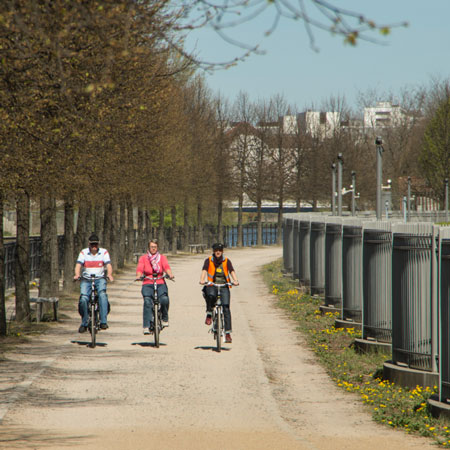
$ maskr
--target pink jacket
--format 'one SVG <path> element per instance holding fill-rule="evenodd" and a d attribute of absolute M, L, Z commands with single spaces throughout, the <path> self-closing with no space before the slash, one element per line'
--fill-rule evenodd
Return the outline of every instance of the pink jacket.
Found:
<path fill-rule="evenodd" d="M 153 273 L 153 269 L 150 262 L 147 253 L 139 258 L 138 264 L 135 272 L 139 272 L 146 276 L 151 276 Z M 157 275 L 160 276 L 168 270 L 166 269 L 171 269 L 167 259 L 165 255 L 161 255 L 160 260 L 160 267 L 162 272 Z M 153 284 L 153 281 L 148 279 L 144 279 L 142 284 Z M 163 279 L 157 280 L 157 284 L 164 284 L 165 282 Z"/>

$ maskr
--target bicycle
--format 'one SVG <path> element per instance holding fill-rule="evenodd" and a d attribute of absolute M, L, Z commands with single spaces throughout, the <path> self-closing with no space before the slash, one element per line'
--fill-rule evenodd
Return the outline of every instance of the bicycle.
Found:
<path fill-rule="evenodd" d="M 160 333 L 163 329 L 162 322 L 162 313 L 160 303 L 158 299 L 157 281 L 165 278 L 172 279 L 166 274 L 160 276 L 143 276 L 138 279 L 142 281 L 146 279 L 153 281 L 153 328 L 150 328 L 150 332 L 153 333 L 155 347 L 159 349 L 160 341 Z"/>
<path fill-rule="evenodd" d="M 217 287 L 217 292 L 216 301 L 212 313 L 212 326 L 210 330 L 213 334 L 216 341 L 217 352 L 221 352 L 222 344 L 225 338 L 223 309 L 221 301 L 221 297 L 220 288 L 228 286 L 233 286 L 233 284 L 231 283 L 218 284 L 210 282 L 206 282 L 208 283 L 203 283 L 207 286 L 213 286 Z"/>
<path fill-rule="evenodd" d="M 91 284 L 91 293 L 88 306 L 89 318 L 88 328 L 91 335 L 91 342 L 90 347 L 95 349 L 96 345 L 96 337 L 97 333 L 100 329 L 100 320 L 99 299 L 96 287 L 95 286 L 95 280 L 99 278 L 92 274 L 90 277 L 82 277 L 86 280 L 90 280 Z M 77 279 L 80 281 L 81 277 Z M 107 279 L 106 277 L 101 277 Z"/>

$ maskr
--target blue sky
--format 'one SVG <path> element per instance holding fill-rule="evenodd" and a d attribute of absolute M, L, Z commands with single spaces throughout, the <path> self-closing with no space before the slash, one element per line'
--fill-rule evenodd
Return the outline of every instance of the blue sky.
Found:
<path fill-rule="evenodd" d="M 210 89 L 233 101 L 240 90 L 248 93 L 251 99 L 268 98 L 276 94 L 284 94 L 287 100 L 301 109 L 313 106 L 318 107 L 331 96 L 344 96 L 349 106 L 356 107 L 357 93 L 370 90 L 398 92 L 402 88 L 430 84 L 431 77 L 450 78 L 450 0 L 330 0 L 335 4 L 347 9 L 359 12 L 381 24 L 409 22 L 408 28 L 395 28 L 387 38 L 379 38 L 388 45 L 381 45 L 360 41 L 356 47 L 344 44 L 342 37 L 332 36 L 328 31 L 314 30 L 315 42 L 320 51 L 316 52 L 311 48 L 303 23 L 286 20 L 280 22 L 276 31 L 269 37 L 263 37 L 270 24 L 269 16 L 259 19 L 232 30 L 231 36 L 249 44 L 261 43 L 266 55 L 254 55 L 234 67 L 205 74 Z M 187 49 L 195 47 L 197 55 L 204 60 L 218 62 L 227 61 L 243 51 L 226 43 L 209 28 L 191 33 L 187 41 Z"/>

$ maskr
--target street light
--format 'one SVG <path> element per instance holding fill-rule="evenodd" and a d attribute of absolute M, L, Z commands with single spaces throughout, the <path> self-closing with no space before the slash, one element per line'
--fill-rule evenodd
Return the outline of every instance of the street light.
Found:
<path fill-rule="evenodd" d="M 444 179 L 445 187 L 445 212 L 446 222 L 448 222 L 448 215 L 449 217 L 448 210 L 449 195 L 448 188 L 449 188 L 448 183 L 449 182 L 448 178 L 446 178 Z"/>
<path fill-rule="evenodd" d="M 338 195 L 338 216 L 342 216 L 342 175 L 343 161 L 343 157 L 342 153 L 337 154 L 338 164 L 338 185 L 337 189 Z"/>
<path fill-rule="evenodd" d="M 352 186 L 351 184 L 352 192 L 352 207 L 351 205 L 352 212 L 352 216 L 355 216 L 356 212 L 356 200 L 355 202 L 356 196 L 356 172 L 354 171 L 351 172 L 352 182 Z"/>
<path fill-rule="evenodd" d="M 381 193 L 382 185 L 382 154 L 384 150 L 382 144 L 382 138 L 378 136 L 375 140 L 376 148 L 376 180 L 377 184 L 376 199 L 376 214 L 377 220 L 381 220 L 382 216 L 382 191 Z"/>
<path fill-rule="evenodd" d="M 332 189 L 331 208 L 331 212 L 334 217 L 336 214 L 336 164 L 332 163 L 331 167 L 332 171 Z"/>
<path fill-rule="evenodd" d="M 387 191 L 385 195 L 384 196 L 385 202 L 384 200 L 386 220 L 389 216 L 389 209 L 391 204 L 392 198 L 391 190 L 392 188 L 392 181 L 393 180 L 389 179 L 387 181 L 387 185 L 383 185 L 382 184 L 381 189 Z"/>

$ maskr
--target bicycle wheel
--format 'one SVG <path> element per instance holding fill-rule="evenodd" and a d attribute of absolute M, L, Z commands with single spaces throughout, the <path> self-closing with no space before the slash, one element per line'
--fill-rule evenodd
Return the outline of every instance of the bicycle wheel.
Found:
<path fill-rule="evenodd" d="M 222 310 L 220 306 L 217 311 L 216 320 L 216 325 L 215 329 L 216 337 L 217 351 L 221 353 L 222 339 Z"/>
<path fill-rule="evenodd" d="M 154 304 L 153 310 L 154 328 L 154 337 L 155 347 L 159 349 L 160 339 L 160 330 L 161 324 L 159 314 L 159 309 L 157 304 Z"/>
<path fill-rule="evenodd" d="M 95 349 L 96 343 L 96 334 L 97 330 L 96 329 L 96 316 L 95 305 L 93 302 L 90 306 L 90 319 L 89 330 L 91 334 L 91 347 Z"/>

